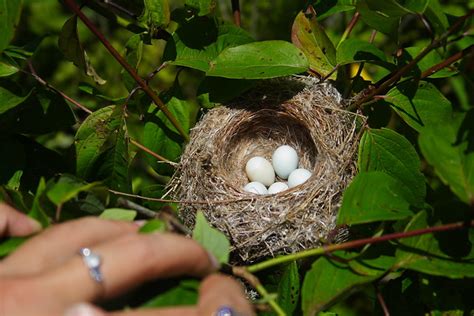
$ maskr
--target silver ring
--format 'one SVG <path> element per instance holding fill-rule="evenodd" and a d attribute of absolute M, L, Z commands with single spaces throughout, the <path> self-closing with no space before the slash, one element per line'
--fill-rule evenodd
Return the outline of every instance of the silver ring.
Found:
<path fill-rule="evenodd" d="M 103 282 L 103 278 L 102 274 L 100 270 L 101 263 L 101 257 L 97 254 L 93 252 L 88 248 L 80 248 L 79 253 L 82 257 L 83 261 L 89 270 L 89 273 L 92 279 L 98 283 L 102 283 Z"/>

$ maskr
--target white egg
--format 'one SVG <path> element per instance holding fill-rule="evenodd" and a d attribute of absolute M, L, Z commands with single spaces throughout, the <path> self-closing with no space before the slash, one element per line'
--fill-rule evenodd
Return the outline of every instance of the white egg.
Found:
<path fill-rule="evenodd" d="M 261 183 L 259 182 L 249 182 L 244 188 L 244 190 L 248 192 L 257 194 L 262 195 L 268 194 L 267 188 Z"/>
<path fill-rule="evenodd" d="M 296 150 L 291 147 L 287 145 L 284 145 L 277 148 L 273 154 L 272 159 L 272 164 L 275 171 L 278 176 L 283 179 L 287 179 L 291 172 L 297 169 L 299 160 Z"/>
<path fill-rule="evenodd" d="M 283 182 L 274 182 L 268 189 L 268 194 L 275 194 L 286 190 L 289 188 L 287 184 Z"/>
<path fill-rule="evenodd" d="M 261 183 L 267 187 L 274 183 L 275 179 L 275 173 L 273 168 L 270 162 L 264 158 L 259 156 L 251 158 L 247 163 L 245 169 L 248 177 L 251 181 L 256 181 Z"/>
<path fill-rule="evenodd" d="M 297 169 L 292 172 L 291 173 L 288 178 L 288 184 L 289 188 L 291 188 L 301 184 L 308 180 L 311 176 L 312 175 L 310 171 L 306 170 L 307 169 L 299 168 L 301 169 Z"/>

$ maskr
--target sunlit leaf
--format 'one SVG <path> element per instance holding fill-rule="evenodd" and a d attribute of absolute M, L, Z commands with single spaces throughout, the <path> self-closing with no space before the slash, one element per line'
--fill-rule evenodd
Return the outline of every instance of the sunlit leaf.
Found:
<path fill-rule="evenodd" d="M 359 224 L 385 220 L 394 220 L 407 218 L 413 215 L 412 204 L 417 203 L 417 198 L 413 196 L 413 192 L 400 181 L 386 173 L 378 171 L 361 172 L 354 178 L 349 186 L 344 192 L 342 205 L 338 215 L 338 224 Z"/>
<path fill-rule="evenodd" d="M 310 68 L 319 74 L 324 77 L 331 73 L 336 65 L 336 50 L 333 44 L 320 24 L 318 23 L 316 13 L 312 7 L 310 6 L 306 12 L 300 12 L 295 19 L 292 28 L 292 42 L 304 52 L 309 62 Z"/>
<path fill-rule="evenodd" d="M 421 165 L 418 155 L 415 149 L 406 138 L 392 130 L 388 129 L 368 129 L 364 134 L 360 142 L 358 159 L 359 171 L 382 171 L 397 179 L 413 192 L 419 203 L 423 203 L 426 194 L 425 179 L 420 171 Z"/>
<path fill-rule="evenodd" d="M 193 239 L 200 243 L 204 248 L 208 251 L 221 263 L 227 263 L 229 259 L 230 248 L 230 244 L 225 235 L 216 229 L 211 226 L 207 221 L 203 213 L 199 211 L 196 215 L 196 221 L 195 226 L 193 232 Z"/>
<path fill-rule="evenodd" d="M 210 63 L 210 67 L 205 75 L 238 79 L 261 79 L 277 77 L 305 72 L 309 68 L 308 60 L 300 50 L 292 44 L 284 41 L 265 41 L 246 44 L 224 50 L 219 56 Z"/>

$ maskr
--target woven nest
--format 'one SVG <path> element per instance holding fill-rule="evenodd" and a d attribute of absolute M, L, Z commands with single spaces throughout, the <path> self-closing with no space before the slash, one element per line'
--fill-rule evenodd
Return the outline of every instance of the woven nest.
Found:
<path fill-rule="evenodd" d="M 316 79 L 301 77 L 268 81 L 239 99 L 209 111 L 191 132 L 191 139 L 184 151 L 176 174 L 169 189 L 173 197 L 182 201 L 180 212 L 185 225 L 193 227 L 196 211 L 202 210 L 210 223 L 229 237 L 232 243 L 233 261 L 254 261 L 262 258 L 318 246 L 334 234 L 336 214 L 340 205 L 342 193 L 354 175 L 356 168 L 354 160 L 358 137 L 356 129 L 362 118 L 356 114 L 343 110 L 339 93 L 330 84 L 318 84 Z M 244 191 L 243 187 L 249 182 L 245 173 L 246 162 L 253 156 L 263 156 L 270 161 L 274 150 L 285 143 L 296 149 L 300 158 L 299 166 L 312 171 L 312 177 L 303 184 L 283 192 L 271 195 L 257 195 Z"/>

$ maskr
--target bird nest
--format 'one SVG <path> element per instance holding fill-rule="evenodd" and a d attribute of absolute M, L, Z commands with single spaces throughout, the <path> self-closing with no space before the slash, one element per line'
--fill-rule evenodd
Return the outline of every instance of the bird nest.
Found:
<path fill-rule="evenodd" d="M 334 234 L 337 211 L 340 206 L 342 193 L 356 172 L 355 155 L 358 139 L 357 127 L 365 118 L 342 109 L 340 94 L 329 84 L 319 84 L 316 78 L 295 77 L 286 79 L 270 80 L 236 100 L 211 110 L 203 116 L 191 133 L 191 139 L 184 151 L 177 172 L 170 185 L 170 193 L 181 202 L 180 214 L 187 227 L 193 227 L 196 211 L 202 210 L 210 223 L 228 236 L 232 244 L 233 261 L 254 261 L 262 258 L 319 246 Z M 285 144 L 295 148 L 300 158 L 299 167 L 311 170 L 312 176 L 305 183 L 280 193 L 269 195 L 258 195 L 244 191 L 243 187 L 249 182 L 245 172 L 246 162 L 254 156 L 262 156 L 270 161 L 275 148 Z"/>

